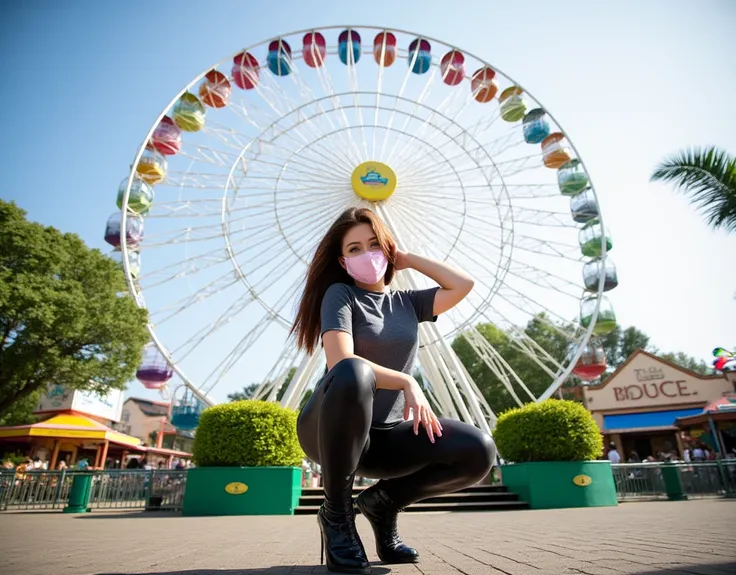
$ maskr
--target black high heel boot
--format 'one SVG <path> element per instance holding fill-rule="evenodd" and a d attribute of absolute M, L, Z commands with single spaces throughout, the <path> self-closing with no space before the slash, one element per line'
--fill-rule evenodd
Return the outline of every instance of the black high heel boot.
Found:
<path fill-rule="evenodd" d="M 326 560 L 327 570 L 333 572 L 360 575 L 370 575 L 371 569 L 364 548 L 355 526 L 355 513 L 351 496 L 348 500 L 339 506 L 326 502 L 320 507 L 317 516 L 322 538 L 321 547 L 321 561 Z"/>
<path fill-rule="evenodd" d="M 380 488 L 370 487 L 362 492 L 356 499 L 356 506 L 370 523 L 375 535 L 377 554 L 384 564 L 415 563 L 419 561 L 419 554 L 415 549 L 404 544 L 398 534 L 397 525 L 397 519 L 400 508 L 396 506 L 386 492 Z"/>

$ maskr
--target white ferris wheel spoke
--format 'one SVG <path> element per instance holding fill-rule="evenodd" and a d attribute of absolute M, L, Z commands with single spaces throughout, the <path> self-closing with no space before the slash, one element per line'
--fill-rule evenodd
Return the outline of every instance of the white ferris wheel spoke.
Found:
<path fill-rule="evenodd" d="M 144 240 L 133 249 L 140 254 L 140 269 L 134 276 L 124 263 L 136 301 L 148 307 L 152 337 L 186 385 L 201 397 L 216 390 L 221 395 L 243 385 L 243 373 L 255 368 L 256 396 L 295 407 L 324 366 L 320 355 L 307 356 L 296 349 L 294 336 L 287 337 L 307 268 L 318 243 L 335 218 L 347 207 L 370 207 L 386 216 L 400 245 L 467 270 L 477 279 L 474 291 L 435 325 L 421 325 L 419 362 L 428 383 L 428 394 L 443 413 L 486 428 L 495 422 L 494 411 L 448 343 L 461 335 L 517 404 L 535 396 L 514 366 L 475 326 L 480 322 L 492 323 L 551 380 L 544 396 L 565 380 L 580 353 L 563 358 L 527 333 L 525 326 L 533 319 L 579 351 L 593 330 L 575 324 L 583 292 L 581 251 L 568 197 L 561 196 L 555 170 L 545 166 L 541 145 L 526 143 L 523 123 L 505 118 L 499 94 L 517 83 L 495 69 L 499 93 L 490 101 L 481 104 L 470 78 L 489 63 L 431 38 L 431 61 L 419 63 L 422 36 L 396 31 L 396 60 L 392 66 L 378 65 L 373 56 L 373 37 L 386 29 L 346 28 L 361 34 L 361 57 L 356 62 L 349 44 L 342 64 L 336 42 L 339 28 L 319 30 L 326 40 L 325 53 L 314 43 L 309 54 L 302 55 L 302 31 L 282 37 L 291 47 L 291 58 L 281 61 L 291 72 L 280 76 L 270 71 L 266 58 L 268 42 L 246 49 L 259 63 L 258 82 L 245 91 L 234 84 L 231 59 L 215 66 L 231 81 L 230 101 L 223 108 L 207 108 L 203 126 L 197 132 L 183 132 L 181 150 L 169 157 L 166 178 L 155 186 L 155 198 L 145 219 Z M 394 170 L 398 183 L 395 194 L 377 205 L 357 197 L 351 179 L 357 167 L 368 161 L 383 162 Z M 439 60 L 452 49 L 465 55 L 465 78 L 453 86 Z M 426 278 L 403 272 L 397 275 L 397 287 L 413 288 L 431 285 Z M 198 95 L 201 76 L 185 89 Z M 388 43 L 379 48 L 378 61 L 388 55 Z M 124 217 L 135 217 L 125 204 L 130 198 L 124 195 Z M 527 94 L 528 109 L 542 107 Z M 287 375 L 300 366 L 284 391 Z M 132 247 L 123 242 L 124 262 Z M 308 55 L 320 65 L 307 66 Z M 560 131 L 550 116 L 551 130 Z"/>

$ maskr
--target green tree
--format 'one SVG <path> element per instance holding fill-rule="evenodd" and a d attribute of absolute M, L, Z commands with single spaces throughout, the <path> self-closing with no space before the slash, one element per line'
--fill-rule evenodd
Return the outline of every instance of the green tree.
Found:
<path fill-rule="evenodd" d="M 682 352 L 671 352 L 667 353 L 658 353 L 659 357 L 682 367 L 703 375 L 711 375 L 715 373 L 715 370 L 706 364 L 703 360 L 699 360 Z"/>
<path fill-rule="evenodd" d="M 244 387 L 242 390 L 228 394 L 227 399 L 232 402 L 252 399 L 256 391 L 260 384 L 256 383 L 252 383 Z M 292 367 L 287 374 L 285 381 L 278 393 L 276 400 L 280 401 L 294 376 L 296 372 L 296 368 Z M 305 393 L 300 404 L 300 409 L 306 403 L 314 391 L 308 388 Z"/>
<path fill-rule="evenodd" d="M 38 402 L 38 401 L 41 392 L 37 391 L 21 399 L 12 404 L 6 412 L 0 418 L 0 427 L 5 426 L 13 426 L 31 424 L 37 422 L 37 417 L 32 414 Z"/>
<path fill-rule="evenodd" d="M 12 203 L 0 201 L 0 417 L 6 416 L 14 405 L 31 397 L 52 382 L 70 389 L 92 390 L 103 394 L 112 389 L 123 389 L 140 362 L 142 349 L 148 338 L 146 327 L 147 311 L 139 308 L 128 294 L 121 266 L 97 250 L 89 249 L 78 236 L 27 221 L 25 212 Z"/>
<path fill-rule="evenodd" d="M 252 383 L 252 384 L 245 386 L 242 390 L 231 393 L 227 395 L 227 399 L 231 402 L 240 401 L 245 400 L 252 399 L 256 391 L 259 386 L 260 385 L 256 383 Z"/>
<path fill-rule="evenodd" d="M 662 353 L 650 343 L 649 336 L 634 326 L 623 328 L 618 326 L 599 340 L 606 353 L 608 368 L 602 380 L 606 379 L 638 349 L 642 349 L 698 373 L 705 374 L 714 372 L 703 362 L 682 353 Z M 543 393 L 554 380 L 539 364 L 543 354 L 537 354 L 534 358 L 517 344 L 514 338 L 493 324 L 478 324 L 476 328 L 503 358 L 536 397 Z M 494 374 L 477 354 L 464 336 L 460 335 L 454 340 L 452 347 L 493 410 L 498 414 L 518 405 L 498 377 Z M 553 323 L 543 313 L 530 320 L 524 330 L 525 335 L 532 339 L 559 363 L 565 365 L 568 360 L 571 349 L 569 340 L 565 334 L 571 326 Z M 582 382 L 572 375 L 563 385 L 560 393 L 562 397 L 581 401 L 581 397 L 572 390 Z M 530 401 L 529 396 L 516 384 L 512 384 L 518 396 L 524 402 Z M 558 370 L 550 361 L 547 366 L 554 374 Z"/>
<path fill-rule="evenodd" d="M 545 391 L 554 380 L 539 363 L 545 359 L 539 354 L 532 358 L 529 351 L 525 351 L 505 332 L 493 324 L 483 323 L 475 327 L 504 359 L 536 397 Z M 454 340 L 452 347 L 493 410 L 498 413 L 518 405 L 501 380 L 495 375 L 475 352 L 465 337 L 461 335 Z M 542 313 L 531 319 L 525 328 L 524 333 L 546 351 L 558 362 L 563 364 L 569 352 L 569 342 L 564 333 L 564 326 L 556 326 Z M 512 380 L 513 387 L 522 402 L 531 399 Z M 551 362 L 545 362 L 553 374 L 557 370 Z"/>
<path fill-rule="evenodd" d="M 673 352 L 663 353 L 655 346 L 650 344 L 650 337 L 635 327 L 631 326 L 622 330 L 619 325 L 600 339 L 606 353 L 608 366 L 607 377 L 611 374 L 633 354 L 637 349 L 641 349 L 680 366 L 700 374 L 711 374 L 715 371 L 703 361 L 688 355 L 683 352 Z"/>
<path fill-rule="evenodd" d="M 617 325 L 612 331 L 600 338 L 600 342 L 605 351 L 608 367 L 607 372 L 611 373 L 627 360 L 637 349 L 653 352 L 657 349 L 650 345 L 650 337 L 635 327 L 631 326 L 624 329 Z"/>
<path fill-rule="evenodd" d="M 667 158 L 658 165 L 652 175 L 650 180 L 673 183 L 689 196 L 691 203 L 696 204 L 704 214 L 708 224 L 714 228 L 722 228 L 731 233 L 736 231 L 736 157 L 730 156 L 726 151 L 710 145 L 704 149 L 695 148 L 681 151 L 676 155 Z"/>

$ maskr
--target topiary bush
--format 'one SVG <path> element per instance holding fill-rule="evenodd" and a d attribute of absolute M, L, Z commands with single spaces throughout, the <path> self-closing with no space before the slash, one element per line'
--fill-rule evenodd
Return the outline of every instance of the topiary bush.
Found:
<path fill-rule="evenodd" d="M 533 461 L 583 461 L 597 459 L 602 452 L 603 446 L 602 436 L 594 419 L 584 406 L 573 401 L 549 399 L 545 401 L 526 404 L 522 407 L 509 410 L 499 416 L 493 436 L 500 454 L 506 461 L 518 463 Z"/>
<path fill-rule="evenodd" d="M 215 406 L 205 409 L 202 413 L 195 437 L 193 448 L 193 458 L 196 465 L 202 467 L 258 467 L 275 466 L 282 467 L 300 466 L 304 455 L 299 444 L 296 431 L 297 413 L 272 402 L 256 400 L 245 400 Z"/>

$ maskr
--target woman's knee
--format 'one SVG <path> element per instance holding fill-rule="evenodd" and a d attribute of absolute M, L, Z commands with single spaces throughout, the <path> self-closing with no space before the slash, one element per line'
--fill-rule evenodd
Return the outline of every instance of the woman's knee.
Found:
<path fill-rule="evenodd" d="M 363 397 L 372 399 L 376 390 L 376 386 L 375 375 L 370 365 L 364 360 L 360 358 L 350 357 L 342 360 L 335 365 L 328 375 L 329 385 L 327 392 L 335 393 L 352 396 Z"/>
<path fill-rule="evenodd" d="M 457 464 L 464 469 L 468 475 L 479 479 L 485 476 L 491 469 L 496 462 L 497 450 L 495 443 L 490 435 L 472 426 L 468 425 L 464 430 L 461 447 L 457 451 L 462 454 L 462 461 Z"/>
<path fill-rule="evenodd" d="M 478 460 L 483 470 L 483 475 L 487 474 L 496 463 L 497 455 L 497 448 L 493 439 L 488 433 L 481 432 L 478 441 Z"/>

